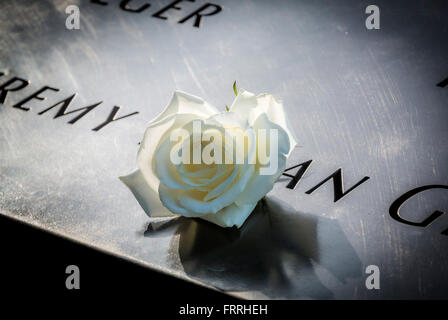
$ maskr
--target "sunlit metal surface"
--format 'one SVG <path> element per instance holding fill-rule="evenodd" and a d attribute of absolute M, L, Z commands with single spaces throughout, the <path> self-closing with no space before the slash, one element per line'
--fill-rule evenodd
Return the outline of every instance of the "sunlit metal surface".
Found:
<path fill-rule="evenodd" d="M 354 299 L 447 297 L 448 279 L 448 236 L 441 233 L 448 228 L 448 218 L 443 214 L 427 227 L 410 226 L 392 219 L 388 212 L 392 203 L 408 190 L 427 185 L 448 185 L 448 87 L 438 86 L 448 75 L 448 34 L 446 5 L 436 1 L 375 2 L 381 10 L 381 30 L 366 30 L 364 10 L 370 1 L 213 1 L 224 8 L 220 13 L 203 19 L 200 28 L 192 27 L 193 22 L 177 23 L 182 17 L 206 2 L 180 3 L 182 10 L 167 11 L 168 21 L 150 16 L 171 1 L 151 1 L 151 7 L 139 13 L 124 12 L 113 0 L 106 6 L 84 1 L 10 1 L 0 3 L 0 85 L 15 76 L 32 81 L 25 89 L 8 93 L 5 103 L 0 105 L 0 209 L 1 213 L 144 265 L 246 298 L 335 298 Z M 147 122 L 161 111 L 176 88 L 202 97 L 222 110 L 233 99 L 232 84 L 235 79 L 241 87 L 253 92 L 268 92 L 283 100 L 301 147 L 295 150 L 288 162 L 289 166 L 313 160 L 294 190 L 286 188 L 291 179 L 283 177 L 241 230 L 226 230 L 204 222 L 181 218 L 168 221 L 154 221 L 147 217 L 131 193 L 117 178 L 135 168 L 136 152 Z M 435 210 L 448 211 L 448 189 L 434 188 L 417 194 L 402 206 L 400 214 L 408 220 L 421 221 Z M 75 114 L 52 119 L 57 110 L 38 113 L 76 92 L 71 109 L 104 102 L 73 125 L 67 123 Z M 339 168 L 343 168 L 344 188 L 348 189 L 365 176 L 370 178 L 335 203 L 331 179 L 310 194 L 305 193 Z M 81 30 L 67 30 L 65 8 L 70 4 L 78 4 L 81 15 Z M 376 264 L 381 272 L 381 290 L 367 290 L 365 268 Z M 11 106 L 44 86 L 60 89 L 43 93 L 47 100 L 31 100 L 26 111 Z M 136 115 L 109 124 L 99 131 L 91 131 L 105 120 L 114 106 L 121 106 L 118 116 L 138 111 Z"/>

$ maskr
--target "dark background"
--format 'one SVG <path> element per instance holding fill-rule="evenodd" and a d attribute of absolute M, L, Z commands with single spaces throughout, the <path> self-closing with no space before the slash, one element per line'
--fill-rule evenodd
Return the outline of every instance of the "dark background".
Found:
<path fill-rule="evenodd" d="M 94 298 L 100 295 L 111 297 L 122 297 L 162 301 L 166 300 L 175 303 L 194 299 L 201 302 L 226 301 L 238 301 L 219 292 L 203 287 L 157 272 L 90 248 L 13 220 L 4 216 L 0 216 L 0 246 L 1 250 L 0 267 L 0 287 L 3 294 L 37 298 L 44 293 L 40 298 L 45 299 L 65 297 L 75 297 Z M 80 290 L 68 290 L 65 286 L 66 275 L 65 270 L 68 265 L 77 265 L 80 269 Z"/>
<path fill-rule="evenodd" d="M 223 294 L 140 266 L 13 220 L 4 216 L 0 216 L 0 237 L 1 245 L 0 272 L 1 314 L 25 315 L 63 315 L 57 319 L 64 319 L 66 314 L 83 318 L 93 314 L 118 316 L 124 314 L 130 317 L 136 314 L 145 319 L 206 319 L 206 316 L 182 316 L 178 314 L 180 308 L 187 305 L 220 307 L 224 304 L 255 304 L 268 305 L 269 315 L 224 316 L 215 312 L 209 319 L 294 319 L 306 314 L 317 315 L 340 314 L 347 318 L 360 319 L 366 314 L 375 317 L 438 316 L 446 314 L 446 301 L 315 301 L 243 301 Z M 80 290 L 68 290 L 65 286 L 66 275 L 65 268 L 72 263 L 80 268 Z"/>

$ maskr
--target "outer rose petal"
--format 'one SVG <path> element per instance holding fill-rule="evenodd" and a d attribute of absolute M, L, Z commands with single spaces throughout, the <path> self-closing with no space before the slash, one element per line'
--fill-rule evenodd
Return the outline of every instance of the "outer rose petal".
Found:
<path fill-rule="evenodd" d="M 278 166 L 283 169 L 274 176 L 268 175 L 260 175 L 258 170 L 254 175 L 252 179 L 248 183 L 246 189 L 243 191 L 235 202 L 239 206 L 250 204 L 255 202 L 256 203 L 263 198 L 266 194 L 272 190 L 276 181 L 286 166 L 286 155 L 280 155 L 278 161 Z"/>
<path fill-rule="evenodd" d="M 162 204 L 158 196 L 159 180 L 154 172 L 153 165 L 155 152 L 160 142 L 169 135 L 171 131 L 195 119 L 205 119 L 219 112 L 200 98 L 188 94 L 177 90 L 173 95 L 170 102 L 163 112 L 153 120 L 149 124 L 146 130 L 137 155 L 138 176 L 135 172 L 125 177 L 121 178 L 123 182 L 131 188 L 139 203 L 144 200 L 138 198 L 137 194 L 142 194 L 151 195 L 145 203 L 146 206 L 141 205 L 148 215 L 151 208 L 151 216 L 155 216 L 166 215 L 166 209 Z M 145 186 L 153 191 L 147 190 L 143 191 Z M 144 187 L 142 182 L 146 182 Z M 154 204 L 149 206 L 149 202 Z M 163 210 L 159 213 L 156 211 Z"/>
<path fill-rule="evenodd" d="M 169 103 L 163 112 L 150 122 L 148 127 L 145 132 L 144 137 L 137 155 L 137 162 L 138 166 L 155 192 L 158 190 L 158 180 L 152 169 L 152 159 L 158 146 L 160 141 L 165 138 L 166 134 L 194 119 L 205 119 L 210 117 L 215 114 L 219 113 L 217 109 L 210 105 L 200 98 L 180 91 L 175 91 Z"/>
<path fill-rule="evenodd" d="M 212 214 L 201 216 L 201 218 L 218 225 L 222 227 L 230 227 L 235 226 L 239 229 L 245 221 L 252 212 L 255 207 L 257 203 L 251 204 L 239 206 L 235 204 L 233 204 L 223 209 L 216 214 Z"/>
<path fill-rule="evenodd" d="M 137 169 L 132 173 L 126 176 L 119 177 L 120 179 L 132 192 L 137 200 L 148 216 L 157 217 L 173 216 L 174 214 L 165 208 L 162 204 L 157 193 L 148 185 L 145 179 L 140 170 Z"/>
<path fill-rule="evenodd" d="M 159 145 L 156 151 L 155 156 L 153 162 L 153 169 L 155 173 L 159 179 L 161 183 L 165 184 L 167 187 L 175 189 L 187 190 L 194 189 L 191 185 L 189 185 L 180 179 L 179 180 L 176 172 L 177 168 L 171 161 L 170 156 L 170 152 L 176 142 L 172 142 L 168 139 L 164 139 Z"/>
<path fill-rule="evenodd" d="M 286 132 L 288 134 L 290 143 L 288 155 L 290 154 L 297 143 L 297 139 L 295 136 L 294 131 L 283 108 L 282 104 L 275 100 L 273 96 L 269 94 L 261 94 L 257 96 L 241 88 L 240 91 L 236 97 L 230 108 L 230 112 L 235 112 L 248 119 L 250 125 L 252 125 L 261 114 L 266 114 L 270 120 L 283 128 Z"/>
<path fill-rule="evenodd" d="M 153 166 L 153 162 L 157 148 L 162 140 L 173 130 L 182 126 L 186 123 L 194 119 L 198 119 L 196 115 L 188 114 L 184 114 L 180 115 L 172 115 L 148 127 L 145 132 L 144 136 L 137 154 L 137 165 L 143 175 L 151 188 L 156 192 L 158 191 L 159 180 L 155 174 Z"/>
<path fill-rule="evenodd" d="M 160 183 L 158 193 L 159 191 L 160 200 L 166 208 L 167 208 L 172 212 L 188 217 L 194 217 L 198 216 L 191 213 L 180 205 L 178 199 L 178 197 L 185 191 L 181 190 L 171 189 L 167 187 L 163 184 L 161 184 Z"/>
<path fill-rule="evenodd" d="M 169 116 L 176 114 L 194 114 L 199 116 L 199 118 L 207 118 L 212 115 L 219 113 L 219 111 L 214 107 L 210 105 L 202 99 L 198 97 L 191 95 L 181 91 L 175 91 L 167 107 L 154 119 L 150 123 L 150 126 L 164 119 Z"/>
<path fill-rule="evenodd" d="M 248 126 L 248 122 L 246 117 L 244 117 L 237 113 L 231 112 L 225 111 L 227 112 L 222 112 L 214 115 L 204 121 L 205 125 L 217 125 L 225 127 L 237 127 L 243 129 L 241 130 L 246 130 Z"/>
<path fill-rule="evenodd" d="M 275 182 L 285 169 L 287 156 L 286 155 L 289 149 L 289 138 L 285 131 L 280 126 L 269 120 L 266 114 L 261 114 L 254 122 L 253 126 L 256 132 L 259 129 L 265 129 L 268 131 L 271 129 L 278 129 L 278 167 L 276 173 L 272 175 L 261 175 L 258 167 L 253 177 L 247 184 L 245 189 L 236 201 L 236 205 L 246 205 L 252 203 L 257 202 L 273 188 Z"/>

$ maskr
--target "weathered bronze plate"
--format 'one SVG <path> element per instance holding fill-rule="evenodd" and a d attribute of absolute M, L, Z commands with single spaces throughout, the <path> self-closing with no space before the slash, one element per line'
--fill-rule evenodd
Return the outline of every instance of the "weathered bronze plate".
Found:
<path fill-rule="evenodd" d="M 215 1 L 201 13 L 215 13 L 198 19 L 190 15 L 208 3 L 202 0 L 177 2 L 177 8 L 159 12 L 171 1 L 8 1 L 0 3 L 0 142 L 0 213 L 152 268 L 245 298 L 341 298 L 345 299 L 410 298 L 447 298 L 448 274 L 448 202 L 448 86 L 448 29 L 446 5 L 438 1 L 377 1 L 382 20 L 379 30 L 368 30 L 365 25 L 367 1 Z M 147 123 L 161 111 L 176 88 L 194 94 L 223 109 L 234 98 L 231 86 L 236 79 L 241 87 L 253 92 L 268 92 L 283 100 L 301 146 L 288 159 L 288 167 L 303 164 L 287 172 L 241 230 L 227 230 L 199 221 L 181 218 L 170 221 L 150 220 L 118 176 L 129 173 L 135 166 L 136 152 Z M 66 28 L 66 6 L 75 4 L 80 9 L 80 30 Z M 71 102 L 66 112 L 91 105 L 97 106 L 81 117 L 82 112 L 64 115 L 49 107 L 65 99 Z M 380 290 L 366 288 L 367 266 L 376 265 L 380 272 Z M 125 118 L 110 122 L 112 116 Z"/>

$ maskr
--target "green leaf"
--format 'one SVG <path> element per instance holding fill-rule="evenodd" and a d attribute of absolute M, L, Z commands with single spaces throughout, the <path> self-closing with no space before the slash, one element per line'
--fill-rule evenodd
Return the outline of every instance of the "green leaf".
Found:
<path fill-rule="evenodd" d="M 230 111 L 229 107 L 226 105 L 225 104 L 226 111 Z"/>
<path fill-rule="evenodd" d="M 238 94 L 237 85 L 236 84 L 236 80 L 233 85 L 233 90 L 235 94 L 236 97 Z"/>

